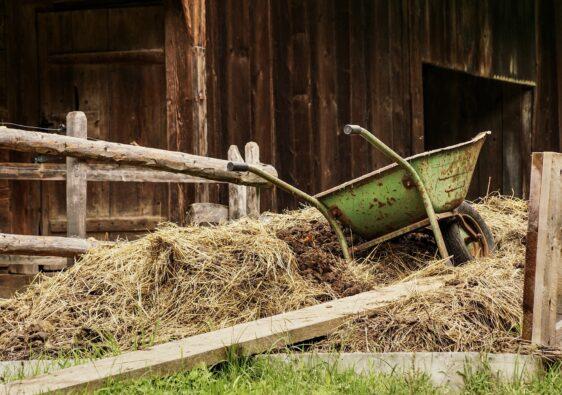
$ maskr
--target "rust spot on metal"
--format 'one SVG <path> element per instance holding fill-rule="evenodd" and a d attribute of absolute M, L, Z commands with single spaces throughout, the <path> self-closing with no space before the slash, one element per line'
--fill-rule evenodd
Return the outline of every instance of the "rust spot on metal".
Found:
<path fill-rule="evenodd" d="M 402 179 L 402 183 L 406 189 L 410 189 L 414 187 L 415 187 L 415 185 L 412 179 L 407 175 L 405 175 Z"/>

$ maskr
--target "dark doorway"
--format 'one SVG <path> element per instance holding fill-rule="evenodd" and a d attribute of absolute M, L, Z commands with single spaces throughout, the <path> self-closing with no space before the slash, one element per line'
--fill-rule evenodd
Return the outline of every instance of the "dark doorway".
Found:
<path fill-rule="evenodd" d="M 473 199 L 494 191 L 521 196 L 526 196 L 528 173 L 527 169 L 530 152 L 532 101 L 532 88 L 520 84 L 479 77 L 430 65 L 423 66 L 425 150 L 435 149 L 469 140 L 479 132 L 488 130 L 492 132 L 482 150 L 469 192 L 469 198 Z"/>

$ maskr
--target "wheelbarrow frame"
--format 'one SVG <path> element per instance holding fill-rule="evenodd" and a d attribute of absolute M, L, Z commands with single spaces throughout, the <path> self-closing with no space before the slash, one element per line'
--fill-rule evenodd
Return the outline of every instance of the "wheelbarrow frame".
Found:
<path fill-rule="evenodd" d="M 426 215 L 426 218 L 393 231 L 349 249 L 348 245 L 341 227 L 334 214 L 327 205 L 322 202 L 317 196 L 324 196 L 332 191 L 336 191 L 356 181 L 351 181 L 315 196 L 310 195 L 276 177 L 269 174 L 254 166 L 243 163 L 228 163 L 228 170 L 235 171 L 249 171 L 265 179 L 271 183 L 307 202 L 322 213 L 336 233 L 345 259 L 351 259 L 350 253 L 362 250 L 417 229 L 430 226 L 434 235 L 440 255 L 445 259 L 450 259 L 439 224 L 440 220 L 456 216 L 466 224 L 461 215 L 456 211 L 456 207 L 451 210 L 437 214 L 426 187 L 422 179 L 416 170 L 411 164 L 367 130 L 357 125 L 346 125 L 343 132 L 348 135 L 358 134 L 409 174 L 408 182 L 413 184 L 422 200 Z M 480 139 L 491 132 L 485 132 L 478 135 L 474 140 Z"/>

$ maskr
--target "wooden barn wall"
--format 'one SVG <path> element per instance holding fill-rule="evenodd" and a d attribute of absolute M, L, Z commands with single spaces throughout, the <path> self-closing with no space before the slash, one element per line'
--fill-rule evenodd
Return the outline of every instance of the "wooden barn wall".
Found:
<path fill-rule="evenodd" d="M 385 164 L 386 160 L 359 139 L 343 135 L 342 128 L 347 122 L 367 126 L 402 155 L 424 151 L 422 64 L 429 63 L 485 77 L 509 78 L 540 83 L 534 94 L 535 118 L 533 149 L 558 149 L 558 131 L 554 45 L 554 0 L 494 0 L 474 2 L 469 0 L 290 0 L 207 0 L 207 44 L 209 139 L 211 154 L 222 156 L 229 144 L 243 145 L 246 141 L 256 140 L 262 149 L 262 161 L 273 163 L 283 179 L 307 191 L 315 193 Z M 296 201 L 282 191 L 276 197 L 271 193 L 265 194 L 264 201 L 267 208 L 294 206 Z"/>

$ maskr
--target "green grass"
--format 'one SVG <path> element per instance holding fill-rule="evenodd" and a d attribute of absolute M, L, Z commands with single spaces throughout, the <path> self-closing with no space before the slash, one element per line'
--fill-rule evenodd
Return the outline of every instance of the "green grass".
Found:
<path fill-rule="evenodd" d="M 312 367 L 297 363 L 288 364 L 260 359 L 237 359 L 212 368 L 202 367 L 164 377 L 139 379 L 131 381 L 116 381 L 97 391 L 98 394 L 173 394 L 177 393 L 204 394 L 288 394 L 292 395 L 304 393 L 309 394 L 439 394 L 451 392 L 444 388 L 438 388 L 432 385 L 427 376 L 421 374 L 401 375 L 358 375 L 350 371 L 337 371 L 334 366 L 322 365 Z M 466 374 L 464 394 L 562 394 L 562 378 L 557 367 L 528 383 L 519 382 L 503 383 L 495 380 L 489 372 L 485 371 Z"/>

